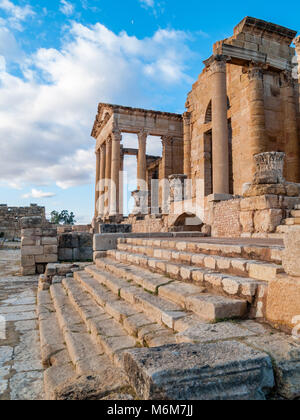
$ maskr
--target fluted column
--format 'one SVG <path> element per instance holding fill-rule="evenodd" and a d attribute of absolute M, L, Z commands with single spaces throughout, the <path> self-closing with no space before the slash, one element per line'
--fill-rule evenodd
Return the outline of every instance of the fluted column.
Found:
<path fill-rule="evenodd" d="M 119 201 L 120 199 L 119 206 L 119 214 L 123 216 L 124 197 L 124 190 L 123 192 L 124 186 L 124 173 L 123 175 L 124 169 L 124 154 L 122 146 L 121 145 L 120 160 L 120 167 L 119 186 L 120 191 L 119 196 Z"/>
<path fill-rule="evenodd" d="M 104 197 L 105 177 L 106 156 L 106 145 L 105 143 L 100 146 L 100 173 L 99 194 L 99 207 L 98 205 L 99 212 L 98 216 L 102 218 L 104 215 L 104 210 L 105 212 L 104 205 Z"/>
<path fill-rule="evenodd" d="M 111 136 L 112 140 L 112 148 L 111 171 L 111 182 L 112 180 L 111 188 L 110 216 L 114 216 L 119 215 L 119 191 L 120 182 L 119 184 L 120 161 L 120 145 L 122 137 L 120 131 L 113 131 Z"/>
<path fill-rule="evenodd" d="M 169 196 L 170 192 L 169 181 L 169 176 L 172 175 L 173 169 L 172 165 L 173 159 L 173 140 L 171 136 L 162 136 L 162 144 L 163 148 L 162 155 L 162 180 L 160 184 L 161 185 L 160 190 L 160 203 L 163 213 L 166 214 L 169 212 Z"/>
<path fill-rule="evenodd" d="M 104 205 L 105 211 L 105 215 L 107 216 L 109 215 L 109 211 L 110 197 L 109 195 L 110 191 L 111 175 L 111 168 L 112 148 L 112 142 L 110 136 L 106 141 L 106 155 L 105 176 L 105 193 L 106 197 Z"/>
<path fill-rule="evenodd" d="M 99 149 L 95 151 L 96 159 L 96 169 L 95 188 L 95 218 L 97 218 L 99 214 L 99 210 L 98 205 L 99 205 L 100 183 L 100 151 Z"/>
<path fill-rule="evenodd" d="M 212 93 L 212 115 L 213 161 L 213 194 L 229 194 L 229 141 L 228 132 L 227 109 L 227 94 L 226 71 L 226 63 L 227 57 L 221 56 L 215 56 L 210 65 Z"/>
<path fill-rule="evenodd" d="M 300 36 L 298 36 L 293 41 L 296 47 L 296 51 L 297 55 L 294 59 L 293 78 L 296 82 L 298 79 L 298 93 L 299 93 L 298 97 L 299 103 L 299 110 L 300 108 Z"/>
<path fill-rule="evenodd" d="M 263 68 L 261 65 L 255 64 L 251 64 L 248 71 L 249 85 L 249 108 L 250 114 L 249 129 L 249 133 L 251 148 L 251 153 L 253 157 L 256 154 L 263 153 L 268 151 L 268 144 L 266 132 L 265 104 L 264 99 L 264 91 Z"/>
<path fill-rule="evenodd" d="M 188 177 L 190 177 L 191 173 L 191 120 L 190 122 L 191 116 L 189 112 L 185 112 L 183 115 L 184 131 L 184 174 Z"/>
<path fill-rule="evenodd" d="M 140 190 L 145 190 L 146 180 L 146 172 L 147 168 L 146 155 L 146 145 L 148 132 L 142 131 L 138 133 L 138 145 L 137 170 L 137 189 Z"/>

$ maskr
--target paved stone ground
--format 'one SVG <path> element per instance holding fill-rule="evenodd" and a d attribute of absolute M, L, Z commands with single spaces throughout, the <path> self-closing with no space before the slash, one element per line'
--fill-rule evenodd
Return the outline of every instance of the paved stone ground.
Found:
<path fill-rule="evenodd" d="M 6 321 L 6 329 L 5 340 L 1 335 L 2 331 L 0 328 L 0 400 L 38 400 L 43 399 L 43 371 L 41 363 L 39 340 L 39 336 L 36 313 L 36 292 L 38 281 L 38 276 L 23 277 L 19 275 L 20 263 L 20 249 L 0 249 L 0 322 L 3 316 Z"/>

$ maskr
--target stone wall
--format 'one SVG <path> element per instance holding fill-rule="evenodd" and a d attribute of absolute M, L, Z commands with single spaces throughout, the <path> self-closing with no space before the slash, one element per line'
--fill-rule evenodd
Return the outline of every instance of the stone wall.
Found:
<path fill-rule="evenodd" d="M 284 171 L 287 181 L 300 182 L 299 139 L 299 128 L 300 116 L 297 102 L 299 86 L 285 71 L 280 69 L 280 63 L 286 63 L 288 68 L 295 53 L 294 49 L 290 47 L 291 39 L 280 35 L 281 28 L 271 24 L 264 31 L 265 22 L 259 21 L 254 29 L 247 24 L 249 19 L 245 19 L 236 29 L 233 36 L 214 45 L 214 55 L 221 54 L 231 56 L 225 52 L 226 47 L 231 51 L 237 47 L 246 57 L 248 53 L 254 59 L 261 54 L 266 57 L 266 61 L 279 66 L 275 72 L 271 65 L 252 69 L 251 64 L 226 62 L 226 70 L 228 105 L 227 115 L 229 130 L 229 144 L 231 144 L 233 189 L 232 194 L 241 195 L 243 190 L 243 184 L 251 181 L 254 173 L 253 154 L 265 151 L 275 150 L 285 152 L 288 157 Z M 205 179 L 206 196 L 211 193 L 211 177 L 213 134 L 213 110 L 214 92 L 213 75 L 208 65 L 200 75 L 188 96 L 187 103 L 187 109 L 190 122 L 190 130 L 185 131 L 184 142 L 191 138 L 190 151 L 190 167 L 192 180 Z M 256 143 L 256 136 L 261 140 Z"/>
<path fill-rule="evenodd" d="M 39 216 L 45 219 L 45 207 L 41 207 L 31 203 L 30 207 L 8 207 L 7 204 L 0 204 L 0 233 L 3 233 L 5 238 L 11 240 L 15 238 L 21 238 L 21 219 L 24 217 L 35 216 Z"/>
<path fill-rule="evenodd" d="M 218 203 L 214 203 L 212 206 L 213 217 L 212 232 L 212 236 L 217 237 L 238 237 L 241 235 L 242 229 L 240 222 L 240 205 L 241 199 L 233 199 L 235 200 L 223 201 Z"/>
<path fill-rule="evenodd" d="M 65 262 L 78 261 L 92 261 L 93 257 L 93 234 L 86 232 L 72 232 L 70 233 L 64 233 L 58 235 L 58 257 L 59 261 Z"/>
<path fill-rule="evenodd" d="M 32 217 L 26 217 L 21 219 L 21 271 L 22 275 L 31 275 L 44 273 L 46 265 L 49 263 L 54 263 L 58 261 L 58 253 L 57 230 L 49 223 L 39 216 L 34 216 Z"/>
<path fill-rule="evenodd" d="M 79 262 L 92 261 L 93 257 L 93 235 L 88 232 L 78 232 L 58 233 L 58 229 L 55 224 L 51 224 L 39 216 L 22 218 L 21 223 L 22 228 L 21 233 L 21 267 L 22 275 L 44 274 L 47 263 L 68 262 Z"/>
<path fill-rule="evenodd" d="M 242 227 L 242 232 L 243 236 L 250 236 L 251 234 L 270 233 L 275 232 L 277 227 L 281 224 L 284 219 L 288 217 L 290 212 L 295 206 L 295 205 L 300 203 L 300 197 L 289 197 L 273 195 L 264 195 L 260 196 L 252 197 L 242 199 L 240 205 L 241 207 L 240 220 Z"/>

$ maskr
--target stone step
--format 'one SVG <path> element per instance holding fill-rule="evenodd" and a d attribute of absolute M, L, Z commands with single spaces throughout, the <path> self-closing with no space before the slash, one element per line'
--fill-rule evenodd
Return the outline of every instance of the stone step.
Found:
<path fill-rule="evenodd" d="M 150 270 L 161 273 L 166 277 L 176 280 L 192 283 L 198 286 L 205 287 L 209 293 L 245 299 L 251 304 L 258 295 L 264 295 L 267 286 L 266 282 L 250 278 L 234 276 L 217 272 L 211 270 L 169 262 L 148 257 L 137 254 L 130 254 L 126 252 L 111 250 L 106 254 L 115 260 L 139 266 L 146 267 Z M 259 262 L 251 268 L 255 275 L 259 276 Z M 123 269 L 126 273 L 126 268 L 119 268 L 119 276 Z M 112 266 L 109 263 L 107 269 L 113 270 L 115 268 L 108 268 Z M 101 266 L 101 258 L 96 263 Z M 130 266 L 130 272 L 134 269 Z M 255 268 L 258 271 L 255 273 Z"/>
<path fill-rule="evenodd" d="M 159 290 L 165 285 L 181 277 L 184 281 L 193 282 L 194 285 L 183 283 L 181 287 L 198 287 L 199 294 L 205 290 L 216 294 L 244 299 L 251 303 L 255 300 L 256 295 L 263 294 L 262 289 L 266 287 L 265 283 L 260 281 L 234 276 L 226 275 L 209 270 L 195 269 L 188 266 L 181 266 L 178 274 L 178 264 L 173 267 L 169 265 L 166 267 L 168 276 L 160 274 L 149 272 L 149 270 L 137 267 L 129 263 L 121 263 L 111 258 L 103 258 L 95 260 L 97 267 L 110 272 L 116 276 L 127 280 L 128 281 L 133 281 L 147 290 L 154 293 L 159 294 Z M 117 260 L 121 257 L 125 259 L 128 254 L 123 255 L 116 251 Z M 181 304 L 181 299 L 179 295 L 176 303 Z M 174 279 L 170 278 L 171 271 L 175 274 Z M 149 264 L 154 265 L 151 259 Z M 138 262 L 138 258 L 135 260 Z"/>
<path fill-rule="evenodd" d="M 159 296 L 155 296 L 144 291 L 135 286 L 128 287 L 125 282 L 125 291 L 120 290 L 120 296 L 129 302 L 135 305 L 145 312 L 150 317 L 156 321 L 162 323 L 175 330 L 176 330 L 176 321 L 189 315 L 183 311 L 192 312 L 200 317 L 201 320 L 213 322 L 225 318 L 236 318 L 244 316 L 247 312 L 247 302 L 244 300 L 236 299 L 220 296 L 216 296 L 206 293 L 202 293 L 204 289 L 183 283 L 179 282 L 174 282 L 167 285 L 159 287 L 158 292 Z M 96 267 L 86 267 L 86 271 L 103 283 L 108 285 L 113 281 L 113 276 Z M 196 304 L 194 298 L 198 298 L 198 304 Z M 108 277 L 108 283 L 105 281 Z M 116 279 L 119 284 L 120 280 Z"/>
<path fill-rule="evenodd" d="M 285 234 L 292 231 L 298 230 L 300 229 L 300 225 L 281 225 L 277 227 L 277 232 L 283 234 L 283 239 Z"/>
<path fill-rule="evenodd" d="M 111 363 L 104 354 L 104 349 L 93 341 L 82 319 L 70 301 L 62 285 L 60 284 L 50 286 L 50 291 L 57 316 L 59 325 L 64 337 L 71 360 L 78 375 L 85 375 L 91 373 L 100 375 L 103 370 L 103 364 Z"/>
<path fill-rule="evenodd" d="M 168 344 L 176 342 L 173 331 L 163 325 L 162 317 L 170 316 L 166 321 L 170 323 L 169 318 L 173 319 L 167 310 L 170 311 L 176 309 L 184 316 L 180 308 L 176 308 L 161 301 L 154 304 L 151 300 L 152 296 L 142 291 L 137 287 L 132 287 L 126 281 L 119 291 L 120 298 L 115 300 L 116 295 L 108 290 L 110 285 L 114 291 L 120 285 L 120 281 L 112 276 L 109 276 L 104 273 L 100 278 L 100 269 L 97 279 L 88 274 L 91 269 L 91 265 L 85 273 L 79 273 L 75 275 L 76 279 L 88 292 L 95 301 L 101 301 L 101 307 L 106 315 L 111 317 L 109 330 L 117 330 L 117 336 L 123 337 L 119 344 L 123 347 L 118 350 L 123 350 L 126 344 L 126 348 L 144 345 L 151 347 L 157 345 Z M 114 357 L 116 363 L 121 363 L 119 355 L 114 355 L 114 348 L 109 350 L 109 343 L 104 343 L 104 347 L 110 355 Z M 114 280 L 117 283 L 113 286 Z M 132 337 L 128 336 L 129 333 Z"/>
<path fill-rule="evenodd" d="M 296 225 L 300 225 L 300 218 L 298 217 L 294 217 L 296 218 L 288 218 L 284 220 L 285 225 L 290 226 Z"/>
<path fill-rule="evenodd" d="M 135 263 L 135 255 L 140 255 L 150 257 L 149 261 L 153 260 L 153 268 L 156 268 L 154 261 L 160 262 L 162 266 L 161 271 L 164 271 L 164 264 L 168 262 L 174 262 L 178 264 L 185 264 L 215 271 L 246 277 L 250 277 L 257 280 L 269 281 L 275 279 L 278 273 L 283 272 L 283 268 L 280 265 L 271 263 L 253 260 L 248 260 L 241 258 L 223 257 L 219 256 L 202 254 L 198 253 L 194 254 L 190 252 L 182 251 L 178 251 L 125 244 L 118 244 L 118 250 L 129 253 L 132 257 L 129 257 L 129 262 Z"/>
<path fill-rule="evenodd" d="M 298 210 L 293 210 L 291 211 L 291 215 L 293 218 L 297 218 L 300 219 L 300 209 Z"/>
<path fill-rule="evenodd" d="M 263 261 L 276 263 L 281 262 L 280 252 L 283 250 L 283 246 L 271 246 L 243 245 L 233 245 L 218 243 L 190 241 L 183 240 L 177 241 L 170 239 L 156 239 L 134 238 L 120 238 L 118 241 L 119 244 L 125 244 L 139 246 L 177 251 L 184 251 L 193 253 L 198 253 L 228 257 L 232 257 L 243 258 L 251 260 L 253 259 Z"/>
<path fill-rule="evenodd" d="M 99 349 L 92 341 L 83 324 L 77 323 L 79 319 L 64 294 L 61 285 L 55 285 L 51 292 L 54 298 L 52 301 L 49 291 L 42 291 L 38 293 L 37 311 L 38 311 L 42 359 L 45 368 L 44 377 L 44 384 L 46 399 L 50 400 L 61 399 L 95 399 L 96 394 L 98 399 L 106 398 L 109 394 L 123 393 L 126 388 L 126 394 L 135 395 L 127 380 L 125 373 L 113 365 L 107 356 L 99 354 Z M 59 309 L 57 313 L 54 309 Z"/>

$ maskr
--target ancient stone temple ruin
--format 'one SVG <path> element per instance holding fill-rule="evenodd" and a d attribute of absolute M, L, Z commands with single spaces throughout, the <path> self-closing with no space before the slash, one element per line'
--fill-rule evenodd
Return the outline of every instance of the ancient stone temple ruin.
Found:
<path fill-rule="evenodd" d="M 97 170 L 96 175 L 95 218 L 96 231 L 102 222 L 122 222 L 123 211 L 122 184 L 123 156 L 134 153 L 137 157 L 137 191 L 132 192 L 136 203 L 135 210 L 124 223 L 130 223 L 135 232 L 179 230 L 181 223 L 189 230 L 199 230 L 206 224 L 218 234 L 222 234 L 214 224 L 219 224 L 214 215 L 215 204 L 242 197 L 252 181 L 256 168 L 255 155 L 267 152 L 285 152 L 284 178 L 289 183 L 300 183 L 299 115 L 299 88 L 295 50 L 291 45 L 294 39 L 296 47 L 300 48 L 299 38 L 295 39 L 296 32 L 274 24 L 248 17 L 235 26 L 233 37 L 214 43 L 211 57 L 204 61 L 205 67 L 188 95 L 186 105 L 187 111 L 182 115 L 137 109 L 100 103 L 92 134 L 96 141 Z M 233 235 L 260 233 L 265 230 L 245 228 L 245 215 L 240 219 L 240 203 L 229 202 L 227 208 L 236 209 L 236 214 L 227 217 L 233 217 Z M 162 157 L 147 156 L 146 151 L 147 138 L 151 135 L 160 136 L 163 148 Z M 137 133 L 139 146 L 137 151 L 122 148 L 122 133 Z M 280 207 L 281 215 L 278 219 L 278 226 L 286 215 L 284 211 L 292 209 L 297 200 L 291 200 Z M 281 196 L 299 197 L 297 186 L 287 192 L 278 190 Z M 256 195 L 272 194 L 274 190 L 261 187 Z M 182 189 L 181 198 L 179 192 L 174 201 L 174 185 Z M 275 232 L 276 226 L 267 228 L 267 232 Z M 154 181 L 158 181 L 158 187 L 154 188 Z"/>
<path fill-rule="evenodd" d="M 295 51 L 291 46 L 293 39 L 300 57 L 300 39 L 294 31 L 247 16 L 234 30 L 233 36 L 215 44 L 202 72 L 188 96 L 184 115 L 130 108 L 100 103 L 92 134 L 96 141 L 96 176 L 93 248 L 93 263 L 61 277 L 56 275 L 62 265 L 48 266 L 39 283 L 38 312 L 46 396 L 51 399 L 148 399 L 153 400 L 300 399 L 300 384 L 300 139 L 299 84 Z M 137 156 L 137 189 L 132 192 L 136 206 L 129 216 L 123 215 L 123 158 L 128 154 Z M 147 146 L 150 136 L 160 136 L 162 143 L 162 156 L 147 156 Z M 138 137 L 139 149 L 126 149 L 122 143 L 122 133 L 135 133 Z"/>

